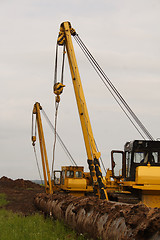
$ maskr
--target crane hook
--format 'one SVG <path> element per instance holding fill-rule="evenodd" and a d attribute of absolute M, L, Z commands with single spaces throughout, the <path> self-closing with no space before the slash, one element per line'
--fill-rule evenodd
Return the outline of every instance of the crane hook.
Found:
<path fill-rule="evenodd" d="M 64 85 L 63 84 L 58 82 L 59 83 L 55 83 L 53 89 L 54 93 L 56 96 L 56 102 L 60 102 L 60 96 L 59 95 L 63 92 L 63 88 L 66 86 Z"/>

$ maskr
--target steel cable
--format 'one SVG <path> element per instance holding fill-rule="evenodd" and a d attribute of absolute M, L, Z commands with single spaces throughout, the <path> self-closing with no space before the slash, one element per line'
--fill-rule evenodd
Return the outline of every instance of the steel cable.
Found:
<path fill-rule="evenodd" d="M 38 170 L 40 179 L 41 180 L 41 184 L 43 184 L 43 182 L 40 170 L 38 162 L 38 159 L 35 146 L 33 146 L 35 157 Z"/>
<path fill-rule="evenodd" d="M 134 120 L 145 134 L 150 140 L 155 140 L 145 127 L 132 110 L 124 99 L 115 87 L 107 76 L 99 65 L 95 59 L 84 44 L 78 35 L 75 35 L 74 37 L 76 41 L 84 53 L 86 57 L 87 57 L 94 68 L 98 74 L 100 77 L 100 75 L 102 76 L 101 79 L 102 81 L 102 77 L 104 78 L 103 81 L 104 84 L 104 80 L 107 82 L 111 89 L 110 89 L 110 93 L 112 88 L 112 90 L 119 99 L 124 106 L 130 114 Z M 135 128 L 135 124 L 133 124 L 133 122 L 126 112 L 123 110 L 131 122 L 134 126 Z M 136 127 L 136 128 L 143 138 L 145 138 L 144 137 Z M 121 104 L 116 100 L 119 105 Z M 114 95 L 112 92 L 112 96 Z M 109 87 L 107 87 L 108 88 L 109 90 Z M 115 96 L 114 98 L 116 99 Z M 121 108 L 122 110 L 122 107 Z"/>
<path fill-rule="evenodd" d="M 58 44 L 56 44 L 56 52 L 55 65 L 54 78 L 54 86 L 57 82 L 57 71 L 58 57 Z"/>
<path fill-rule="evenodd" d="M 56 131 L 57 139 L 65 152 L 67 156 L 73 165 L 74 164 L 76 167 L 77 165 L 71 154 L 67 148 L 57 132 Z M 49 119 L 47 115 L 44 110 L 45 109 L 42 109 L 42 113 L 46 119 L 49 125 L 54 132 L 55 130 L 55 129 L 53 125 Z"/>
<path fill-rule="evenodd" d="M 38 170 L 39 175 L 41 182 L 42 185 L 43 183 L 43 182 L 41 174 L 39 165 L 38 161 L 37 152 L 36 154 L 35 142 L 33 146 L 33 143 L 32 143 L 34 151 L 36 162 Z M 33 112 L 32 114 L 32 126 L 31 130 L 32 128 L 31 133 L 31 139 L 34 135 L 36 138 L 36 120 L 35 123 L 35 128 L 34 125 L 34 121 Z M 33 134 L 33 133 L 35 129 L 35 134 Z"/>
<path fill-rule="evenodd" d="M 55 119 L 54 134 L 54 140 L 53 149 L 53 153 L 52 168 L 52 175 L 53 173 L 54 164 L 55 154 L 56 140 L 56 135 L 57 137 L 56 133 L 57 131 L 56 130 L 57 124 L 57 120 L 58 112 L 59 102 L 57 103 L 56 101 L 55 105 L 56 109 L 55 114 Z"/>
<path fill-rule="evenodd" d="M 99 72 L 91 60 L 86 53 L 85 51 L 84 53 L 85 55 L 94 69 L 97 73 L 103 82 L 105 86 L 106 86 L 108 90 L 111 94 L 119 106 L 125 114 L 127 117 L 131 122 L 136 129 L 142 137 L 144 140 L 145 138 L 141 132 L 139 130 L 132 120 L 127 113 L 120 103 L 111 90 L 107 84 L 104 80 L 102 76 L 101 76 Z M 81 46 L 80 47 L 81 49 Z M 83 49 L 82 50 L 83 52 Z"/>

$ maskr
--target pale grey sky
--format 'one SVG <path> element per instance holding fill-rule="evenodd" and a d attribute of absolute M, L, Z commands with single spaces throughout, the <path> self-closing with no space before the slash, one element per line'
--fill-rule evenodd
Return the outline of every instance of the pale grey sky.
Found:
<path fill-rule="evenodd" d="M 55 46 L 60 24 L 64 21 L 70 21 L 72 25 L 111 80 L 137 115 L 155 138 L 160 137 L 160 131 L 159 127 L 160 119 L 159 103 L 160 99 L 159 91 L 160 87 L 160 31 L 159 27 L 160 19 L 160 0 L 154 0 L 102 0 L 98 1 L 84 0 L 79 1 L 23 0 L 0 0 L 0 75 L 1 79 L 0 98 L 1 102 L 0 107 L 1 112 L 0 123 L 0 147 L 1 151 L 0 170 L 0 177 L 4 175 L 11 178 L 38 179 L 38 173 L 30 140 L 31 130 L 31 114 L 34 102 L 39 101 L 53 123 L 54 119 L 54 96 L 52 92 L 53 82 L 53 74 L 55 54 Z M 115 149 L 123 149 L 124 143 L 131 140 L 141 138 L 122 112 L 89 64 L 75 43 L 75 49 L 78 63 L 95 138 L 101 152 L 106 167 L 110 167 L 110 150 Z M 72 85 L 67 61 L 66 60 L 64 81 L 66 86 L 62 95 L 58 118 L 58 132 L 78 164 L 83 165 L 87 171 L 87 161 Z M 57 142 L 55 169 L 59 169 L 61 165 L 70 165 L 69 161 Z M 45 133 L 49 160 L 51 163 L 53 138 L 49 128 L 45 128 Z"/>

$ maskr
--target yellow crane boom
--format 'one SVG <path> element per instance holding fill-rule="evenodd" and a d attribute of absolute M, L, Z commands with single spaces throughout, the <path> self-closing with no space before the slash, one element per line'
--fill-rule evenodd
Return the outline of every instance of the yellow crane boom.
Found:
<path fill-rule="evenodd" d="M 87 154 L 89 167 L 93 185 L 94 191 L 95 193 L 99 195 L 101 199 L 108 199 L 107 193 L 105 189 L 101 170 L 99 162 L 99 159 L 101 154 L 97 151 L 94 139 L 91 125 L 89 116 L 85 99 L 81 81 L 77 63 L 71 36 L 72 35 L 74 36 L 76 33 L 69 22 L 63 22 L 60 27 L 60 30 L 57 42 L 59 46 L 60 45 L 64 45 L 65 43 L 69 63 L 72 80 L 74 88 L 75 95 L 78 109 L 81 125 Z M 54 91 L 56 94 L 56 86 L 58 85 L 54 85 Z M 98 184 L 98 189 L 97 186 L 97 182 Z"/>
<path fill-rule="evenodd" d="M 44 180 L 46 193 L 50 193 L 51 194 L 53 193 L 51 181 L 50 172 L 49 167 L 47 154 L 45 142 L 43 130 L 41 117 L 40 112 L 40 110 L 42 110 L 40 103 L 36 102 L 34 105 L 33 110 L 33 114 L 37 115 L 36 116 L 36 120 L 38 128 L 39 141 L 41 154 L 43 170 Z M 36 136 L 34 135 L 32 135 L 32 144 L 34 147 L 36 140 Z"/>

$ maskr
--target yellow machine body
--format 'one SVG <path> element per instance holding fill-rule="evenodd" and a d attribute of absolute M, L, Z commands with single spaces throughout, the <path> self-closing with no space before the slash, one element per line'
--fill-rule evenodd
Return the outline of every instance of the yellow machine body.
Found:
<path fill-rule="evenodd" d="M 125 194 L 124 190 L 131 194 L 133 190 L 138 193 L 138 191 L 141 198 L 141 202 L 145 204 L 146 206 L 151 207 L 159 207 L 160 209 L 160 166 L 152 166 L 149 164 L 146 166 L 140 166 L 136 168 L 135 179 L 135 181 L 125 181 L 124 179 L 120 179 L 122 180 L 118 182 L 115 178 L 114 181 L 113 186 L 115 186 L 115 189 L 111 188 L 108 183 L 107 186 L 108 191 L 109 189 L 117 191 L 118 189 L 118 185 L 121 185 L 121 189 L 118 190 L 126 195 Z"/>
<path fill-rule="evenodd" d="M 40 114 L 41 107 L 39 103 L 35 103 L 33 110 L 33 114 L 36 114 L 36 118 L 38 127 L 40 147 L 42 159 L 43 171 L 46 189 L 46 192 L 52 193 L 56 191 L 63 191 L 79 196 L 90 194 L 94 194 L 103 199 L 108 200 L 108 192 L 112 193 L 135 194 L 145 205 L 152 207 L 160 207 L 160 141 L 136 140 L 126 143 L 124 151 L 112 151 L 112 170 L 108 170 L 105 179 L 102 175 L 99 160 L 101 154 L 97 149 L 95 142 L 85 99 L 79 72 L 71 37 L 76 35 L 76 33 L 69 22 L 63 22 L 60 27 L 59 35 L 57 41 L 57 45 L 65 45 L 67 54 L 76 101 L 85 145 L 90 173 L 85 173 L 83 166 L 63 166 L 60 171 L 54 171 L 54 174 L 59 173 L 60 174 L 59 178 L 54 177 L 54 180 L 51 180 L 46 150 L 44 137 Z M 59 95 L 62 93 L 64 85 L 57 82 L 54 86 L 54 91 L 57 96 L 57 102 L 60 101 Z M 119 154 L 122 164 L 116 161 L 116 159 Z M 32 136 L 33 146 L 36 140 L 36 136 Z M 152 153 L 154 156 L 156 161 L 152 163 Z M 142 155 L 145 159 L 140 159 Z M 116 168 L 120 165 L 120 169 Z M 113 155 L 113 154 L 115 154 L 115 160 Z"/>
<path fill-rule="evenodd" d="M 136 168 L 136 177 L 135 179 L 136 185 L 144 185 L 146 187 L 153 186 L 151 187 L 155 186 L 155 188 L 160 190 L 160 167 L 156 166 L 152 166 L 149 164 L 146 166 L 140 166 Z"/>
<path fill-rule="evenodd" d="M 88 181 L 84 172 L 84 167 L 80 166 L 62 166 L 61 169 L 61 175 L 59 180 L 58 181 L 58 185 L 54 179 L 53 185 L 53 189 L 58 191 L 60 190 L 71 194 L 77 196 L 83 196 L 88 192 L 93 193 L 93 187 L 88 185 Z M 54 171 L 54 175 L 57 174 L 55 173 L 60 171 Z"/>
<path fill-rule="evenodd" d="M 141 191 L 142 198 L 142 202 L 149 207 L 159 207 L 160 209 L 160 167 L 149 166 L 151 165 L 149 164 L 146 166 L 141 166 L 137 167 L 136 172 L 136 181 L 134 186 L 133 184 L 133 188 L 136 189 L 140 189 Z"/>

